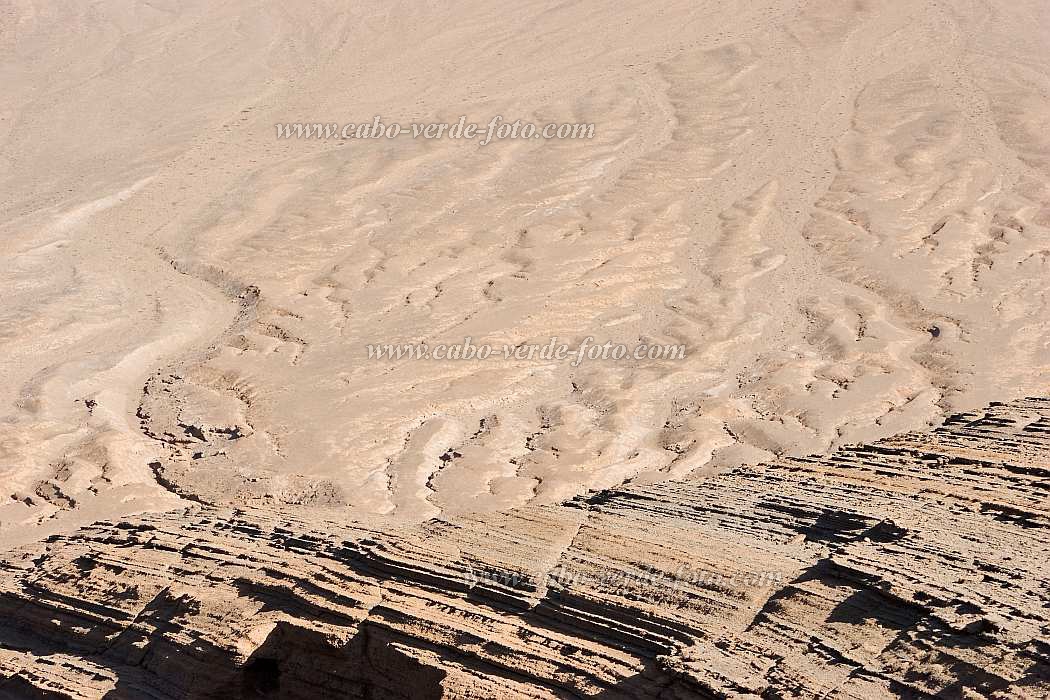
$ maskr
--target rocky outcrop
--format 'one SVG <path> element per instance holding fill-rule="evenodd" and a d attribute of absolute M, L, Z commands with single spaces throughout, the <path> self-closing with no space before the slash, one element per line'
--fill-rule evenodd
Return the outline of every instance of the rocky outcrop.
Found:
<path fill-rule="evenodd" d="M 784 460 L 685 482 L 633 485 L 583 496 L 558 506 L 534 506 L 503 514 L 437 519 L 406 529 L 386 530 L 332 521 L 322 510 L 223 509 L 197 503 L 181 511 L 107 522 L 18 551 L 0 564 L 0 698 L 492 698 L 709 698 L 1046 697 L 1050 690 L 1050 514 L 1045 503 L 1050 473 L 1050 400 L 1031 398 L 956 417 L 932 433 L 910 434 L 820 457 Z"/>

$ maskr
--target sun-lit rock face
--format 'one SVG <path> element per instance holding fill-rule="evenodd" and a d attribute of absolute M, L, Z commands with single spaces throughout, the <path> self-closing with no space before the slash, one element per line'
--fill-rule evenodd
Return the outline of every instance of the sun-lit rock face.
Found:
<path fill-rule="evenodd" d="M 0 697 L 203 698 L 207 697 L 354 698 L 685 698 L 782 696 L 868 699 L 884 697 L 1044 697 L 1050 690 L 1048 580 L 1050 524 L 1044 493 L 1050 460 L 1050 399 L 1027 399 L 952 418 L 940 429 L 842 449 L 830 456 L 787 459 L 694 481 L 634 486 L 590 493 L 556 506 L 533 506 L 508 513 L 441 518 L 401 529 L 372 530 L 279 510 L 190 507 L 184 511 L 106 522 L 18 551 L 0 570 Z"/>

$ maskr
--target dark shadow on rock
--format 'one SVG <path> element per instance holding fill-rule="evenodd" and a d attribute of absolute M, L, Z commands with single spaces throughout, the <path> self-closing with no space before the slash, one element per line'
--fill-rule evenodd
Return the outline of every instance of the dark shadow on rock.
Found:
<path fill-rule="evenodd" d="M 832 623 L 845 623 L 855 625 L 861 625 L 868 621 L 872 621 L 884 628 L 897 631 L 912 629 L 929 613 L 920 606 L 892 600 L 876 591 L 864 589 L 857 589 L 833 609 L 825 622 Z"/>
<path fill-rule="evenodd" d="M 193 693 L 190 697 L 201 700 L 258 700 L 281 699 L 373 698 L 387 700 L 438 700 L 443 696 L 442 683 L 446 674 L 441 669 L 421 663 L 394 640 L 368 623 L 362 623 L 354 635 L 345 640 L 338 640 L 309 627 L 282 621 L 275 626 L 263 643 L 241 665 L 229 657 L 225 668 L 215 670 L 215 679 L 222 679 L 211 689 Z"/>

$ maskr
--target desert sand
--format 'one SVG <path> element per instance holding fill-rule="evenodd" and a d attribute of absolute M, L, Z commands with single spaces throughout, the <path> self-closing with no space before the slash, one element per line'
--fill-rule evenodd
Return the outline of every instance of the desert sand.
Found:
<path fill-rule="evenodd" d="M 980 419 L 987 404 L 1050 395 L 1050 5 L 1040 0 L 765 0 L 704 1 L 251 3 L 14 0 L 0 10 L 0 562 L 35 561 L 45 550 L 84 547 L 98 521 L 196 531 L 235 516 L 259 533 L 306 521 L 336 550 L 343 539 L 476 527 L 549 516 L 552 532 L 592 494 L 685 489 L 674 509 L 711 502 L 715 481 L 829 455 L 903 434 L 926 435 L 957 413 Z M 597 342 L 686 345 L 685 359 L 417 361 L 368 358 L 367 344 L 455 343 L 466 339 L 496 345 Z M 366 123 L 378 114 L 386 124 L 510 121 L 594 124 L 593 139 L 502 139 L 278 139 L 278 123 Z M 872 661 L 882 652 L 917 661 L 925 652 L 864 645 L 866 632 L 853 632 L 856 667 L 884 674 L 848 697 L 976 689 L 1012 694 L 1028 656 L 981 687 L 957 664 L 924 685 Z M 771 669 L 768 654 L 726 652 L 751 641 L 720 644 L 722 680 L 702 681 L 713 694 L 782 692 L 794 682 Z M 554 669 L 520 681 L 555 693 L 637 692 L 611 676 L 568 684 Z M 28 659 L 49 655 L 0 635 L 0 668 L 26 693 Z M 788 580 L 836 553 L 778 552 L 772 560 Z M 1050 466 L 1008 441 L 984 461 L 1037 471 Z M 94 697 L 140 682 L 107 670 L 95 691 L 75 679 L 62 692 Z M 241 644 L 221 662 L 242 665 L 267 637 L 245 622 Z M 11 564 L 5 605 L 29 599 L 22 565 Z M 1030 621 L 1011 643 L 1045 648 L 1047 625 Z M 732 535 L 712 523 L 686 536 L 712 538 L 732 549 Z M 690 618 L 687 647 L 719 636 Z M 522 567 L 549 573 L 564 544 Z M 652 668 L 654 654 L 622 662 L 627 676 Z M 1008 551 L 1030 549 L 1020 527 L 1002 541 Z M 454 681 L 441 691 L 454 697 L 487 694 Z M 1018 593 L 1017 620 L 1043 603 Z M 1047 523 L 1045 507 L 1032 499 L 1023 517 Z M 873 528 L 894 509 L 852 515 Z M 871 476 L 869 488 L 891 488 L 893 469 Z M 986 546 L 978 521 L 966 525 L 976 549 Z M 856 509 L 860 488 L 834 506 Z M 988 482 L 983 491 L 1004 495 L 1010 486 Z"/>

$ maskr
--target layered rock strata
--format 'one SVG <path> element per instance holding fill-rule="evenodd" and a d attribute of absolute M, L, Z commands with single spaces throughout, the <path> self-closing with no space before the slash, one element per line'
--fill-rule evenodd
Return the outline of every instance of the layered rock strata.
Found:
<path fill-rule="evenodd" d="M 556 506 L 533 506 L 503 514 L 433 519 L 419 526 L 381 530 L 333 521 L 320 511 L 221 508 L 195 502 L 183 510 L 105 522 L 13 552 L 0 565 L 0 698 L 492 698 L 713 698 L 1046 697 L 1050 690 L 1050 520 L 1045 497 L 1050 475 L 1050 399 L 1030 398 L 951 418 L 939 429 L 841 449 L 829 457 L 791 458 L 691 481 L 639 484 L 588 494 Z"/>

